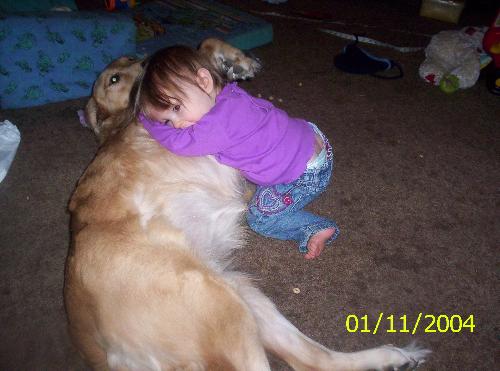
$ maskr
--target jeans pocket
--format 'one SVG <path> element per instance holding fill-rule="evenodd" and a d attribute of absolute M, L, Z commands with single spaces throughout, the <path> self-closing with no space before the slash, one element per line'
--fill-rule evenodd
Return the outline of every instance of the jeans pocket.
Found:
<path fill-rule="evenodd" d="M 326 161 L 320 168 L 307 169 L 302 175 L 296 182 L 297 186 L 304 188 L 307 192 L 312 193 L 317 193 L 322 191 L 329 185 L 332 169 L 332 165 L 330 161 Z"/>

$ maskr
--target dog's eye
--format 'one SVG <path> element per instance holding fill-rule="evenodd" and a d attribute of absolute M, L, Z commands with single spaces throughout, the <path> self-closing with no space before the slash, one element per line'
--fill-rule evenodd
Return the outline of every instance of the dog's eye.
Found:
<path fill-rule="evenodd" d="M 118 83 L 120 80 L 120 76 L 119 74 L 115 74 L 110 77 L 110 84 L 112 85 Z"/>

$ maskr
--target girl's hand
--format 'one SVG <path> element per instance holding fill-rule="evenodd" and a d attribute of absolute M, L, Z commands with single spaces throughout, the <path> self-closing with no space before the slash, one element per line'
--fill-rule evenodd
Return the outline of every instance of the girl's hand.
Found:
<path fill-rule="evenodd" d="M 195 122 L 185 120 L 181 120 L 175 124 L 175 127 L 179 129 L 185 129 L 197 123 Z"/>

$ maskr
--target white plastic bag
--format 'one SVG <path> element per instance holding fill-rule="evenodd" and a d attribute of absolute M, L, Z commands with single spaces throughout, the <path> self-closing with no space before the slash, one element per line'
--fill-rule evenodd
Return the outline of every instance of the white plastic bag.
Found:
<path fill-rule="evenodd" d="M 20 142 L 20 133 L 17 127 L 9 121 L 5 120 L 6 121 L 0 122 L 0 182 L 2 182 L 6 175 L 8 171 L 16 153 L 18 146 Z"/>
<path fill-rule="evenodd" d="M 482 49 L 482 40 L 487 27 L 477 27 L 469 26 L 459 30 L 452 30 L 442 31 L 432 37 L 430 42 L 425 51 L 426 58 L 419 67 L 419 74 L 425 81 L 436 85 L 440 85 L 441 79 L 446 76 L 455 76 L 458 83 L 457 89 L 459 88 L 464 89 L 472 87 L 478 80 L 482 63 L 481 62 L 482 55 L 486 53 Z"/>

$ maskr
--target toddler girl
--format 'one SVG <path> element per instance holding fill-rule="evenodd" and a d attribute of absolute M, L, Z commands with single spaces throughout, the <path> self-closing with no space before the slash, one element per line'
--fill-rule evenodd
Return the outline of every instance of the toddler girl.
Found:
<path fill-rule="evenodd" d="M 247 219 L 250 227 L 259 234 L 280 239 L 297 241 L 306 259 L 312 259 L 320 255 L 327 243 L 335 239 L 340 232 L 334 221 L 307 212 L 302 209 L 328 186 L 333 167 L 333 151 L 327 139 L 315 125 L 304 120 L 290 117 L 267 101 L 253 97 L 234 83 L 225 84 L 222 76 L 204 56 L 192 49 L 181 46 L 174 46 L 157 51 L 149 61 L 139 88 L 136 107 L 140 121 L 153 138 L 173 153 L 185 156 L 197 156 L 212 155 L 221 163 L 238 169 L 247 180 L 257 185 L 255 194 L 249 204 Z"/>

